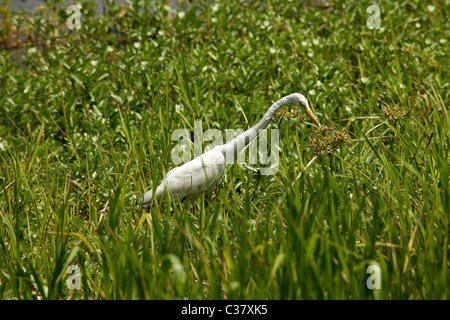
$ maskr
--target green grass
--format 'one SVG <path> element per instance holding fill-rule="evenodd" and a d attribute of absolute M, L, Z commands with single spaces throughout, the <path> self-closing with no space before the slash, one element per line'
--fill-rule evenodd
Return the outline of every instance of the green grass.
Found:
<path fill-rule="evenodd" d="M 52 10 L 40 10 L 26 15 L 9 11 L 7 2 L 0 7 L 0 299 L 450 299 L 449 224 L 450 203 L 449 168 L 449 9 L 444 0 L 426 4 L 422 1 L 380 2 L 381 30 L 367 28 L 369 1 L 334 1 L 329 7 L 295 1 L 251 1 L 244 5 L 220 0 L 208 6 L 204 2 L 182 3 L 176 11 L 159 3 L 133 1 L 127 10 L 110 3 L 105 15 L 95 16 L 95 5 L 84 1 L 80 30 L 67 30 L 64 0 L 48 4 Z M 137 198 L 160 181 L 164 173 L 173 167 L 171 133 L 178 128 L 193 130 L 194 121 L 201 121 L 204 129 L 245 129 L 257 122 L 271 103 L 293 91 L 306 94 L 322 124 L 344 130 L 351 140 L 332 153 L 314 156 L 310 146 L 315 127 L 277 118 L 269 128 L 279 128 L 281 147 L 279 173 L 265 177 L 245 165 L 232 165 L 213 194 L 191 202 L 166 204 L 146 212 L 134 206 Z M 368 290 L 366 269 L 373 263 L 381 268 L 381 290 Z M 69 290 L 66 284 L 69 264 L 81 268 L 81 289 Z"/>

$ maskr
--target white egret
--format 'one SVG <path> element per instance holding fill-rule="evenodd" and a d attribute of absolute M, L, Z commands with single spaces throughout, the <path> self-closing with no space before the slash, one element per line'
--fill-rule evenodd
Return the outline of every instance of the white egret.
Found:
<path fill-rule="evenodd" d="M 309 107 L 307 99 L 301 94 L 297 93 L 293 93 L 280 99 L 272 105 L 257 124 L 225 144 L 217 146 L 192 160 L 178 167 L 172 169 L 165 175 L 161 184 L 154 190 L 150 190 L 141 197 L 138 202 L 146 208 L 150 207 L 153 197 L 159 201 L 167 189 L 173 200 L 181 200 L 185 198 L 196 198 L 206 191 L 212 189 L 224 174 L 225 166 L 230 158 L 234 160 L 241 151 L 251 142 L 257 137 L 259 132 L 267 127 L 275 114 L 281 107 L 288 105 L 294 105 L 306 113 L 313 121 L 316 125 L 320 127 L 319 123 Z"/>

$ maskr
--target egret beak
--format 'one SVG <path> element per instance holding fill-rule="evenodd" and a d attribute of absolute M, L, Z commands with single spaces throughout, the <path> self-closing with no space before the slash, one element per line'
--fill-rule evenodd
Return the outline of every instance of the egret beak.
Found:
<path fill-rule="evenodd" d="M 313 121 L 318 127 L 322 127 L 321 126 L 318 121 L 316 117 L 313 113 L 311 109 L 308 107 L 305 108 L 306 113 Z"/>

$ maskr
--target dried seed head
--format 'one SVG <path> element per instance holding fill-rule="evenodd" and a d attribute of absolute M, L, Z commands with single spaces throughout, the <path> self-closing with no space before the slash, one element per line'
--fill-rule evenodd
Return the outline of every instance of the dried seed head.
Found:
<path fill-rule="evenodd" d="M 299 122 L 299 124 L 302 124 L 306 119 L 305 115 L 303 113 L 299 112 L 299 109 L 294 107 L 290 107 L 288 108 L 283 108 L 277 111 L 275 115 L 276 117 L 284 119 L 290 121 L 294 120 Z"/>
<path fill-rule="evenodd" d="M 398 106 L 394 106 L 390 107 L 383 107 L 382 110 L 382 116 L 388 120 L 411 119 L 413 118 L 413 114 L 411 109 L 407 108 L 403 108 Z"/>
<path fill-rule="evenodd" d="M 322 126 L 315 131 L 310 141 L 310 147 L 314 155 L 323 155 L 328 153 L 332 153 L 339 148 L 341 144 L 347 143 L 350 139 L 348 135 L 343 131 L 337 131 L 335 127 Z"/>

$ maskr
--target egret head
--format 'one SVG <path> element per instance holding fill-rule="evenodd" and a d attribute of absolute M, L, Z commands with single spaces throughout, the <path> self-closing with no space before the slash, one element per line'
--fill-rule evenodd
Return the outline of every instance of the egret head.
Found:
<path fill-rule="evenodd" d="M 290 95 L 291 99 L 291 103 L 298 107 L 299 108 L 307 114 L 315 124 L 319 127 L 321 127 L 316 117 L 310 108 L 307 100 L 304 95 L 297 93 L 293 93 L 295 94 Z"/>

